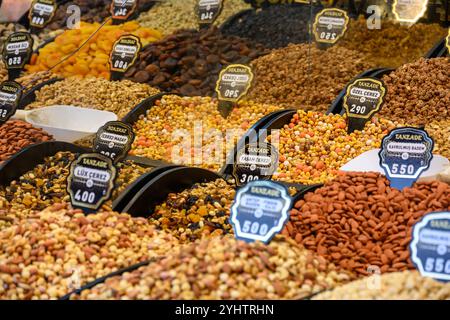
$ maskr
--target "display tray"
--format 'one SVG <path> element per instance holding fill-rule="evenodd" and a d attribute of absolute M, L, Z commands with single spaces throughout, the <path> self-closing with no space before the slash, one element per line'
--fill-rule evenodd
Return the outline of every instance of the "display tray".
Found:
<path fill-rule="evenodd" d="M 27 172 L 31 170 L 37 165 L 43 162 L 45 158 L 53 155 L 61 151 L 68 151 L 76 153 L 86 153 L 88 150 L 70 143 L 55 141 L 48 141 L 29 146 L 23 149 L 4 162 L 0 167 L 0 185 L 6 185 L 15 180 Z"/>
<path fill-rule="evenodd" d="M 168 170 L 164 170 L 158 175 L 151 177 L 143 187 L 137 192 L 132 192 L 133 197 L 123 209 L 122 212 L 125 212 L 135 217 L 148 217 L 153 211 L 156 205 L 166 199 L 169 193 L 180 192 L 190 187 L 196 183 L 209 182 L 221 178 L 221 176 L 214 172 L 205 169 L 192 167 L 175 167 Z M 127 199 L 132 197 L 127 195 Z"/>
<path fill-rule="evenodd" d="M 444 57 L 448 54 L 448 51 L 446 47 L 446 38 L 444 38 L 437 42 L 436 45 L 423 57 L 427 58 L 431 58 Z"/>

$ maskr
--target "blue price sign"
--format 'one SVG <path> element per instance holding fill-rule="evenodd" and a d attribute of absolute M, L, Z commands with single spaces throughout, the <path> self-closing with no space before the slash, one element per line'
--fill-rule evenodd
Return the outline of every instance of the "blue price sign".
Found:
<path fill-rule="evenodd" d="M 433 157 L 432 152 L 435 144 L 426 131 L 417 128 L 403 127 L 394 130 L 383 139 L 380 154 L 380 165 L 384 170 L 391 183 L 391 187 L 401 190 L 406 187 L 412 186 L 422 173 L 429 168 L 431 161 Z"/>
<path fill-rule="evenodd" d="M 292 200 L 288 193 L 287 187 L 271 181 L 253 181 L 237 191 L 235 201 L 231 208 L 231 218 L 230 220 L 237 238 L 246 242 L 261 241 L 265 243 L 269 243 L 273 236 L 282 230 L 289 217 L 288 211 L 291 206 Z"/>
<path fill-rule="evenodd" d="M 414 225 L 412 239 L 410 246 L 411 258 L 413 263 L 423 276 L 431 277 L 445 282 L 450 281 L 450 212 L 436 212 L 424 216 L 423 219 Z"/>

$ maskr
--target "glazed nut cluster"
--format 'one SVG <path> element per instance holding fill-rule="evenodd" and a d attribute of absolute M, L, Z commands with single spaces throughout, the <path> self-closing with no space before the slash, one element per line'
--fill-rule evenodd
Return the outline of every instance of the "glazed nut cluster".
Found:
<path fill-rule="evenodd" d="M 450 186 L 443 182 L 435 181 L 417 183 L 412 187 L 407 187 L 401 191 L 390 187 L 389 180 L 378 173 L 356 173 L 344 173 L 331 182 L 311 193 L 307 193 L 302 200 L 298 201 L 291 212 L 290 218 L 283 233 L 288 234 L 307 249 L 317 253 L 329 261 L 346 270 L 353 272 L 361 277 L 370 274 L 369 267 L 374 266 L 378 267 L 381 273 L 401 271 L 414 268 L 410 258 L 410 253 L 408 247 L 412 238 L 412 226 L 416 223 L 426 214 L 432 212 L 448 211 L 450 207 Z"/>
<path fill-rule="evenodd" d="M 323 183 L 334 178 L 342 166 L 352 159 L 366 151 L 379 147 L 382 139 L 390 130 L 394 128 L 394 124 L 386 120 L 374 118 L 367 123 L 363 131 L 357 130 L 350 134 L 347 133 L 347 123 L 345 117 L 338 115 L 327 115 L 317 112 L 298 110 L 289 123 L 280 130 L 280 144 L 279 148 L 280 158 L 280 164 L 272 179 L 276 180 L 309 184 Z"/>
<path fill-rule="evenodd" d="M 224 180 L 219 179 L 212 182 L 195 184 L 194 186 L 180 193 L 173 193 L 169 194 L 165 202 L 157 206 L 150 218 L 150 222 L 159 228 L 163 230 L 171 233 L 182 242 L 187 242 L 206 237 L 218 236 L 232 232 L 232 228 L 229 223 L 230 207 L 234 199 L 235 191 L 233 187 Z"/>
<path fill-rule="evenodd" d="M 328 264 L 325 260 L 299 247 L 293 242 L 280 238 L 267 245 L 258 242 L 249 244 L 242 241 L 238 241 L 232 237 L 213 237 L 194 243 L 182 246 L 162 259 L 129 273 L 107 279 L 105 283 L 100 284 L 89 290 L 82 291 L 81 295 L 73 298 L 78 299 L 262 299 L 299 299 L 348 281 L 350 276 L 344 272 L 338 272 L 332 264 Z"/>
<path fill-rule="evenodd" d="M 142 115 L 133 127 L 136 137 L 130 153 L 137 156 L 143 156 L 153 159 L 186 165 L 200 166 L 207 169 L 218 171 L 225 161 L 225 157 L 232 149 L 237 141 L 253 124 L 264 116 L 280 108 L 276 106 L 244 101 L 238 103 L 226 120 L 218 113 L 218 100 L 208 97 L 181 97 L 173 95 L 166 95 L 161 100 L 157 100 L 154 106 L 147 111 L 146 116 Z M 197 141 L 201 139 L 202 143 L 195 143 L 194 136 Z M 222 138 L 218 142 L 216 137 Z"/>
<path fill-rule="evenodd" d="M 319 294 L 312 299 L 316 300 L 450 300 L 450 283 L 441 282 L 430 278 L 421 276 L 418 271 L 407 271 L 390 273 L 379 275 L 374 275 L 368 278 L 356 280 L 338 287 L 329 291 Z"/>
<path fill-rule="evenodd" d="M 120 120 L 138 104 L 150 96 L 154 95 L 160 91 L 145 84 L 140 84 L 125 80 L 121 81 L 109 81 L 105 79 L 92 77 L 81 79 L 75 77 L 71 77 L 50 85 L 45 86 L 36 92 L 36 100 L 25 108 L 28 109 L 33 109 L 45 106 L 58 105 L 72 105 L 114 112 Z"/>
<path fill-rule="evenodd" d="M 133 218 L 129 215 L 112 212 L 104 212 L 86 216 L 79 210 L 74 210 L 65 204 L 57 204 L 33 215 L 23 219 L 13 226 L 0 231 L 0 299 L 57 299 L 91 281 L 120 269 L 168 252 L 177 244 L 177 240 L 167 234 L 155 231 L 144 218 Z"/>

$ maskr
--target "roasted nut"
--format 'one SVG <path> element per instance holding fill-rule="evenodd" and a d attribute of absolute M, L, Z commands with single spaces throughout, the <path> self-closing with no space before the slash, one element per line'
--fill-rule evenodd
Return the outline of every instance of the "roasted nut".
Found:
<path fill-rule="evenodd" d="M 113 277 L 89 290 L 82 291 L 80 296 L 72 297 L 76 299 L 232 299 L 299 299 L 348 281 L 352 276 L 345 272 L 338 272 L 334 265 L 328 263 L 323 259 L 299 247 L 293 242 L 280 237 L 276 238 L 268 246 L 258 242 L 249 244 L 229 236 L 211 238 L 176 248 L 163 259 L 129 273 Z"/>
<path fill-rule="evenodd" d="M 114 112 L 120 120 L 122 118 L 143 100 L 159 92 L 159 91 L 145 84 L 138 84 L 127 80 L 121 81 L 110 81 L 99 78 L 92 78 L 79 79 L 75 77 L 71 77 L 50 85 L 45 86 L 36 92 L 36 100 L 25 108 L 28 109 L 34 109 L 45 106 L 58 105 L 72 105 Z"/>
<path fill-rule="evenodd" d="M 446 211 L 450 209 L 450 186 L 442 182 L 437 181 L 417 183 L 412 187 L 400 191 L 389 186 L 389 180 L 377 173 L 346 173 L 338 177 L 321 188 L 305 195 L 303 200 L 298 201 L 291 212 L 291 216 L 283 233 L 289 235 L 307 249 L 316 252 L 329 261 L 346 270 L 354 272 L 360 276 L 365 276 L 369 274 L 368 266 L 376 266 L 380 268 L 381 273 L 401 271 L 414 268 L 410 258 L 408 247 L 411 240 L 412 226 L 417 222 L 427 213 L 433 212 Z"/>
<path fill-rule="evenodd" d="M 0 164 L 24 148 L 30 145 L 41 142 L 53 140 L 53 137 L 41 129 L 33 127 L 31 124 L 18 120 L 10 120 L 0 126 Z"/>
<path fill-rule="evenodd" d="M 86 216 L 79 210 L 72 210 L 68 204 L 58 204 L 20 220 L 15 225 L 0 231 L 0 299 L 57 299 L 91 281 L 120 269 L 162 254 L 168 254 L 177 243 L 176 239 L 165 233 L 157 232 L 142 218 L 133 218 L 129 215 L 112 212 L 104 212 Z"/>
<path fill-rule="evenodd" d="M 368 278 L 356 280 L 338 287 L 330 291 L 319 294 L 312 299 L 316 300 L 428 300 L 446 300 L 450 299 L 450 283 L 439 282 L 431 278 L 421 276 L 418 271 L 404 271 L 379 275 L 375 275 Z M 379 284 L 379 287 L 374 287 L 374 284 Z"/>

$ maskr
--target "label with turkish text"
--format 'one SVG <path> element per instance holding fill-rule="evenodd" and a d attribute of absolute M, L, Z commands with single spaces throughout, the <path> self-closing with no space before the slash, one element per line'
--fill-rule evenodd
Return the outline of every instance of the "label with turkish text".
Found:
<path fill-rule="evenodd" d="M 57 5 L 56 0 L 34 0 L 31 5 L 29 12 L 29 16 L 30 26 L 35 28 L 42 29 L 50 23 L 53 18 L 55 14 L 57 9 Z"/>
<path fill-rule="evenodd" d="M 104 155 L 112 159 L 116 163 L 124 158 L 128 153 L 130 149 L 135 137 L 132 126 L 126 123 L 119 121 L 110 121 L 100 128 L 97 133 L 96 137 L 94 140 L 94 151 Z"/>
<path fill-rule="evenodd" d="M 14 81 L 7 81 L 0 84 L 0 124 L 2 124 L 9 120 L 15 113 L 19 104 L 22 94 L 22 86 L 18 83 Z"/>
<path fill-rule="evenodd" d="M 17 77 L 23 68 L 30 60 L 33 48 L 33 39 L 28 32 L 17 32 L 10 35 L 7 39 L 4 45 L 2 54 L 5 65 L 8 71 L 17 71 Z M 10 73 L 10 80 L 12 80 Z"/>
<path fill-rule="evenodd" d="M 111 52 L 109 61 L 111 73 L 117 73 L 123 76 L 123 75 L 135 62 L 138 57 L 140 51 L 142 46 L 139 37 L 132 35 L 124 35 L 117 40 L 114 44 Z"/>
<path fill-rule="evenodd" d="M 220 13 L 222 9 L 222 0 L 200 0 L 198 1 L 197 10 L 197 15 L 198 23 L 201 25 L 210 25 L 214 23 L 214 22 L 220 14 Z"/>
<path fill-rule="evenodd" d="M 111 2 L 110 11 L 111 15 L 114 20 L 125 20 L 129 19 L 131 15 L 135 12 L 137 5 L 137 0 L 114 0 Z"/>
<path fill-rule="evenodd" d="M 347 12 L 341 9 L 333 8 L 326 8 L 317 13 L 313 26 L 313 32 L 315 39 L 316 43 L 331 44 L 335 44 L 346 32 L 349 19 Z"/>

